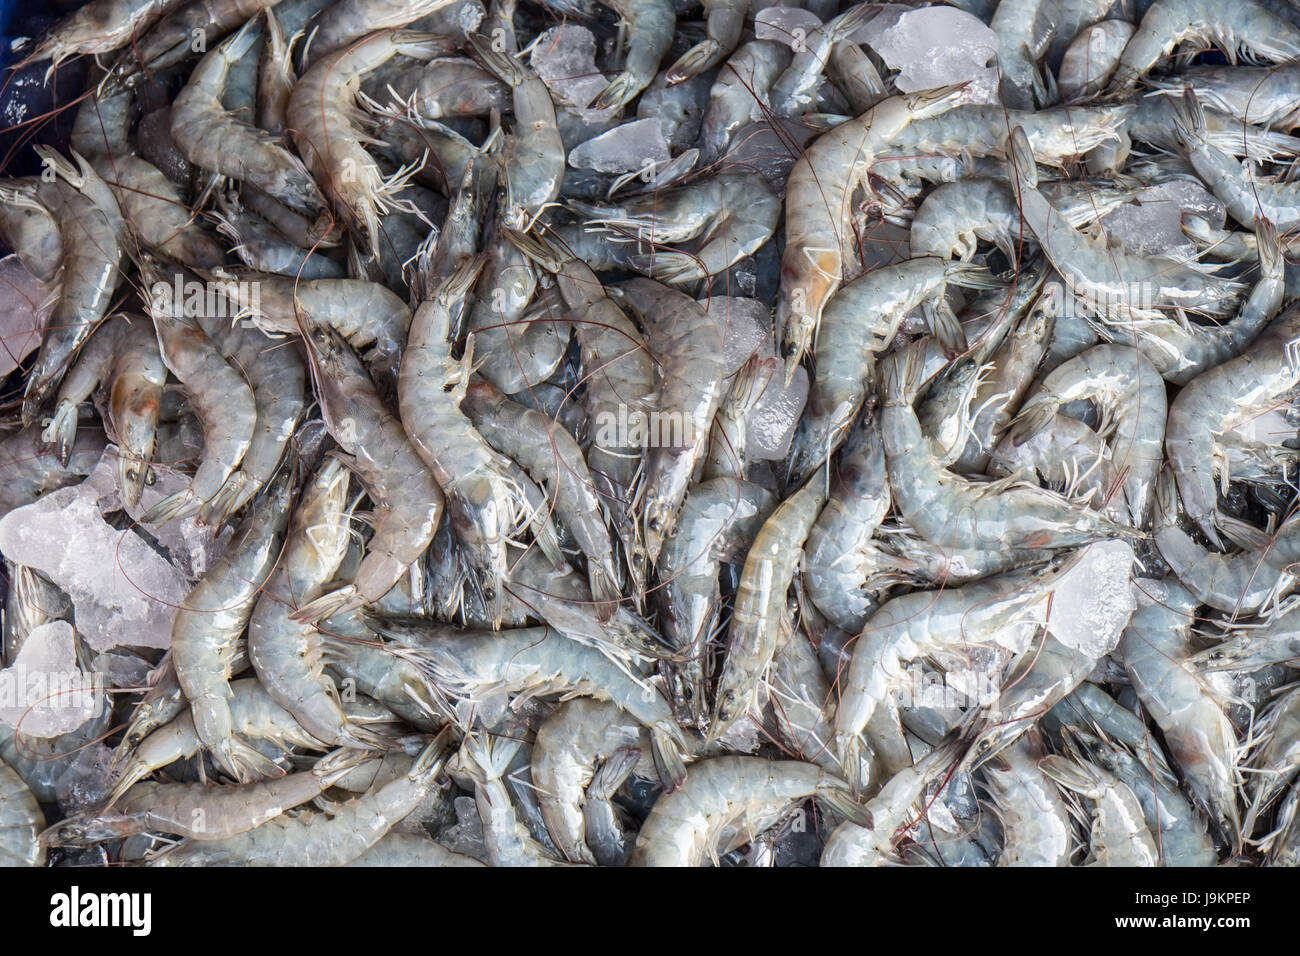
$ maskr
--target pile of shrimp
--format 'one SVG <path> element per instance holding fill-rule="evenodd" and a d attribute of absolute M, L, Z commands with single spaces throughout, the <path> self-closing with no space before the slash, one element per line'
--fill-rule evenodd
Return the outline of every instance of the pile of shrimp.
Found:
<path fill-rule="evenodd" d="M 125 619 L 116 649 L 149 669 L 142 685 L 109 687 L 111 706 L 72 733 L 46 739 L 0 724 L 0 862 L 59 865 L 1294 865 L 1300 862 L 1300 518 L 1296 518 L 1300 371 L 1300 273 L 1287 259 L 1300 229 L 1300 8 L 1287 0 L 968 0 L 950 5 L 724 0 L 404 0 L 93 0 L 16 46 L 7 80 L 82 70 L 82 94 L 16 126 L 0 187 L 0 237 L 47 298 L 38 348 L 5 381 L 2 528 L 104 465 L 125 510 L 119 533 L 159 549 L 168 524 L 209 529 L 223 545 L 174 607 L 169 649 L 134 648 Z M 950 17 L 996 36 L 993 100 L 977 101 L 973 81 L 915 90 L 872 28 L 920 13 Z M 7 559 L 6 663 L 51 621 L 90 628 L 53 579 Z M 1153 249 L 1107 230 L 1150 194 L 1204 196 L 1182 214 L 1178 240 Z M 545 48 L 569 30 L 589 40 L 590 75 L 560 77 Z M 633 122 L 659 128 L 641 156 L 593 163 Z M 58 783 L 88 747 L 112 751 L 93 787 Z M 79 662 L 91 671 L 108 639 L 77 633 Z M 781 436 L 772 414 L 780 401 L 799 405 Z M 164 473 L 177 490 L 140 501 Z"/>

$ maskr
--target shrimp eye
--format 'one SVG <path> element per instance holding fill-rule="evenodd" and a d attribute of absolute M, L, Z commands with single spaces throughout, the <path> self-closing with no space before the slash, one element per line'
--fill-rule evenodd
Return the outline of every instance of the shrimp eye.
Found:
<path fill-rule="evenodd" d="M 136 481 L 138 477 L 138 471 L 133 468 L 129 468 L 126 473 L 126 477 L 131 481 Z"/>
<path fill-rule="evenodd" d="M 648 522 L 648 526 L 651 530 L 656 531 L 660 530 L 661 521 L 657 516 L 652 516 Z"/>
<path fill-rule="evenodd" d="M 154 470 L 151 467 L 147 472 L 145 481 L 146 485 L 151 486 L 155 484 L 157 476 Z"/>

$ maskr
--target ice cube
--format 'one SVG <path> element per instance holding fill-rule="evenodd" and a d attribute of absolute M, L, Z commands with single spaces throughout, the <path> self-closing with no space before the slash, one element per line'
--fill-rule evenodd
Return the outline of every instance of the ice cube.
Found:
<path fill-rule="evenodd" d="M 786 456 L 797 423 L 807 400 L 809 383 L 805 368 L 799 365 L 789 385 L 785 384 L 784 369 L 778 369 L 759 398 L 747 420 L 747 452 L 752 460 L 779 460 Z"/>
<path fill-rule="evenodd" d="M 52 621 L 34 628 L 23 645 L 12 665 L 0 672 L 0 721 L 17 730 L 25 737 L 50 738 L 71 732 L 101 713 L 108 701 L 95 675 L 83 672 L 77 662 L 73 627 L 64 621 Z"/>
<path fill-rule="evenodd" d="M 438 836 L 438 842 L 450 851 L 468 856 L 486 863 L 488 859 L 481 820 L 474 797 L 466 796 L 457 796 L 454 801 L 453 805 L 458 822 L 445 830 Z"/>
<path fill-rule="evenodd" d="M 623 173 L 645 168 L 651 163 L 658 165 L 667 162 L 672 158 L 658 119 L 641 119 L 618 126 L 579 145 L 569 153 L 569 163 L 577 168 L 606 173 Z"/>
<path fill-rule="evenodd" d="M 530 62 L 543 81 L 560 102 L 581 109 L 586 107 L 607 87 L 608 81 L 595 64 L 596 45 L 594 35 L 586 27 L 570 24 L 563 24 L 544 31 L 533 44 L 530 54 Z"/>
<path fill-rule="evenodd" d="M 159 648 L 168 647 L 176 607 L 191 588 L 187 578 L 133 530 L 119 531 L 102 518 L 103 474 L 95 480 L 52 492 L 34 503 L 11 511 L 0 522 L 0 550 L 9 560 L 38 569 L 69 594 L 73 602 L 75 625 L 90 647 L 100 652 L 119 645 Z M 115 467 L 105 455 L 96 471 Z"/>
<path fill-rule="evenodd" d="M 1180 227 L 1183 211 L 1191 212 L 1208 220 L 1214 229 L 1222 229 L 1226 214 L 1223 204 L 1198 183 L 1187 179 L 1175 179 L 1142 189 L 1132 202 L 1116 208 L 1100 220 L 1108 239 L 1119 244 L 1130 253 L 1145 256 L 1159 255 L 1185 262 L 1195 256 L 1196 248 Z"/>
<path fill-rule="evenodd" d="M 1054 590 L 1047 627 L 1054 637 L 1065 646 L 1099 658 L 1113 650 L 1137 604 L 1129 585 L 1134 558 L 1132 546 L 1123 541 L 1105 541 L 1089 545 L 1071 568 L 1062 575 Z"/>
<path fill-rule="evenodd" d="M 0 259 L 0 356 L 0 376 L 8 375 L 30 353 L 40 344 L 40 333 L 51 309 L 57 300 L 50 290 L 24 267 L 15 254 Z"/>
<path fill-rule="evenodd" d="M 762 352 L 764 357 L 772 355 L 771 312 L 766 304 L 756 299 L 730 296 L 713 296 L 697 300 L 710 315 L 720 316 L 724 335 L 724 375 L 730 377 L 755 353 Z"/>
<path fill-rule="evenodd" d="M 699 137 L 702 119 L 707 105 L 712 84 L 707 75 L 698 76 L 669 87 L 662 73 L 642 94 L 638 103 L 637 114 L 639 118 L 658 119 L 662 133 L 672 150 L 679 152 L 694 146 Z"/>
<path fill-rule="evenodd" d="M 994 65 L 999 46 L 997 34 L 971 14 L 945 5 L 901 11 L 888 7 L 854 35 L 854 40 L 868 44 L 891 69 L 899 71 L 893 82 L 900 91 L 910 92 L 970 81 L 965 96 L 968 103 L 998 104 L 998 71 Z"/>
<path fill-rule="evenodd" d="M 812 12 L 797 7 L 773 6 L 757 12 L 754 18 L 754 27 L 756 40 L 772 40 L 786 44 L 794 49 L 796 45 L 806 41 L 822 24 L 821 20 Z"/>

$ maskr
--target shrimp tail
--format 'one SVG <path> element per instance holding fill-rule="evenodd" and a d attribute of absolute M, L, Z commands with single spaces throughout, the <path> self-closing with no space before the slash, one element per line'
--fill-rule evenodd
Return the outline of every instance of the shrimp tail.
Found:
<path fill-rule="evenodd" d="M 1038 172 L 1031 145 L 1023 126 L 1018 126 L 1012 132 L 1008 148 L 1008 155 L 1018 187 L 1022 189 L 1037 189 L 1039 182 Z"/>
<path fill-rule="evenodd" d="M 652 755 L 658 776 L 666 792 L 674 792 L 685 782 L 686 772 L 680 735 L 663 727 L 657 726 L 651 729 Z"/>
<path fill-rule="evenodd" d="M 175 518 L 189 517 L 199 511 L 203 504 L 194 495 L 192 489 L 187 487 L 163 499 L 147 510 L 141 517 L 141 523 L 146 525 L 163 524 Z"/>
<path fill-rule="evenodd" d="M 883 393 L 886 399 L 911 404 L 920 389 L 923 370 L 923 353 L 913 346 L 888 355 L 881 363 L 881 378 Z"/>
<path fill-rule="evenodd" d="M 828 786 L 817 789 L 817 798 L 838 815 L 860 826 L 874 829 L 874 821 L 871 812 L 854 798 L 853 794 L 839 786 Z"/>
<path fill-rule="evenodd" d="M 213 750 L 213 755 L 219 766 L 242 784 L 283 776 L 285 771 L 278 765 L 243 741 L 232 737 Z"/>
<path fill-rule="evenodd" d="M 1059 406 L 1050 399 L 1040 395 L 1029 401 L 1015 417 L 1010 424 L 1007 433 L 1014 445 L 1019 447 L 1048 426 L 1055 417 Z"/>
<path fill-rule="evenodd" d="M 1193 88 L 1188 87 L 1181 98 L 1172 100 L 1176 135 L 1184 147 L 1191 148 L 1205 140 L 1207 128 L 1206 115 Z"/>
<path fill-rule="evenodd" d="M 945 301 L 941 300 L 933 303 L 926 303 L 923 307 L 923 311 L 932 330 L 946 357 L 955 358 L 967 350 L 967 341 L 961 325 L 955 314 Z"/>
<path fill-rule="evenodd" d="M 669 68 L 665 76 L 666 86 L 673 86 L 692 78 L 704 71 L 721 48 L 717 41 L 707 38 L 689 49 Z"/>
<path fill-rule="evenodd" d="M 506 238 L 527 256 L 549 272 L 559 273 L 568 257 L 548 240 L 533 233 L 525 233 L 510 229 L 502 229 Z"/>
<path fill-rule="evenodd" d="M 848 781 L 852 797 L 856 799 L 864 792 L 869 783 L 867 768 L 868 764 L 864 757 L 865 742 L 860 734 L 854 734 L 845 739 L 841 747 L 840 760 L 844 777 Z"/>
<path fill-rule="evenodd" d="M 613 796 L 631 774 L 641 756 L 641 749 L 634 747 L 620 747 L 597 770 L 586 790 L 588 802 L 592 799 L 607 801 Z"/>
<path fill-rule="evenodd" d="M 52 418 L 41 433 L 41 439 L 46 447 L 53 447 L 61 464 L 66 467 L 71 457 L 78 427 L 78 407 L 75 403 L 61 399 Z"/>
<path fill-rule="evenodd" d="M 295 621 L 313 624 L 342 612 L 356 609 L 364 603 L 355 585 L 347 585 L 324 594 L 298 608 L 289 618 Z"/>
<path fill-rule="evenodd" d="M 506 52 L 494 49 L 490 39 L 478 33 L 473 33 L 467 37 L 478 57 L 486 68 L 503 82 L 512 87 L 521 85 L 525 81 L 526 76 L 520 64 Z"/>
<path fill-rule="evenodd" d="M 588 579 L 592 597 L 596 604 L 596 613 L 600 624 L 607 624 L 615 613 L 621 594 L 618 584 L 605 569 L 591 563 L 589 567 Z"/>

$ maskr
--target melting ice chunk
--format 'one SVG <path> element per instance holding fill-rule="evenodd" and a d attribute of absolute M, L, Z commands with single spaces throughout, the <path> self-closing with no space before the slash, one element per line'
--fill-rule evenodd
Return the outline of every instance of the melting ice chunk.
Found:
<path fill-rule="evenodd" d="M 1132 546 L 1122 541 L 1104 541 L 1088 546 L 1073 567 L 1063 574 L 1054 591 L 1047 628 L 1061 644 L 1099 658 L 1113 650 L 1137 604 L 1129 585 L 1134 559 Z"/>
<path fill-rule="evenodd" d="M 624 124 L 595 137 L 576 147 L 569 153 L 569 163 L 575 167 L 605 173 L 623 173 L 645 168 L 651 163 L 658 165 L 667 162 L 672 158 L 658 119 L 648 118 Z"/>
<path fill-rule="evenodd" d="M 1197 250 L 1180 227 L 1183 211 L 1194 213 L 1208 220 L 1214 229 L 1222 228 L 1226 214 L 1223 204 L 1198 183 L 1184 179 L 1177 179 L 1142 189 L 1132 202 L 1116 208 L 1100 220 L 1108 239 L 1118 243 L 1131 253 L 1144 256 L 1160 255 L 1182 261 L 1192 258 Z"/>
<path fill-rule="evenodd" d="M 564 24 L 544 31 L 538 38 L 531 49 L 530 62 L 548 88 L 562 103 L 579 108 L 586 108 L 604 89 L 609 82 L 595 65 L 596 45 L 594 35 L 585 27 L 569 24 Z"/>
<path fill-rule="evenodd" d="M 951 7 L 937 6 L 909 10 L 886 6 L 884 11 L 869 22 L 853 37 L 856 41 L 868 44 L 890 68 L 899 71 L 894 83 L 900 91 L 910 92 L 970 81 L 966 94 L 968 102 L 990 104 L 998 103 L 998 72 L 990 63 L 995 60 L 999 45 L 997 34 L 971 14 Z"/>
<path fill-rule="evenodd" d="M 99 714 L 106 705 L 106 696 L 98 686 L 94 675 L 83 672 L 77 663 L 73 627 L 64 621 L 53 621 L 33 628 L 12 666 L 0 672 L 0 721 L 18 730 L 26 737 L 49 738 L 69 733 Z"/>
<path fill-rule="evenodd" d="M 167 648 L 176 607 L 190 589 L 187 578 L 134 531 L 119 531 L 103 519 L 101 512 L 102 485 L 88 479 L 83 484 L 51 492 L 32 504 L 13 510 L 0 521 L 0 550 L 9 560 L 36 568 L 62 588 L 72 599 L 77 629 L 93 649 L 101 651 L 120 645 Z M 106 454 L 95 471 L 112 470 L 116 463 Z"/>

